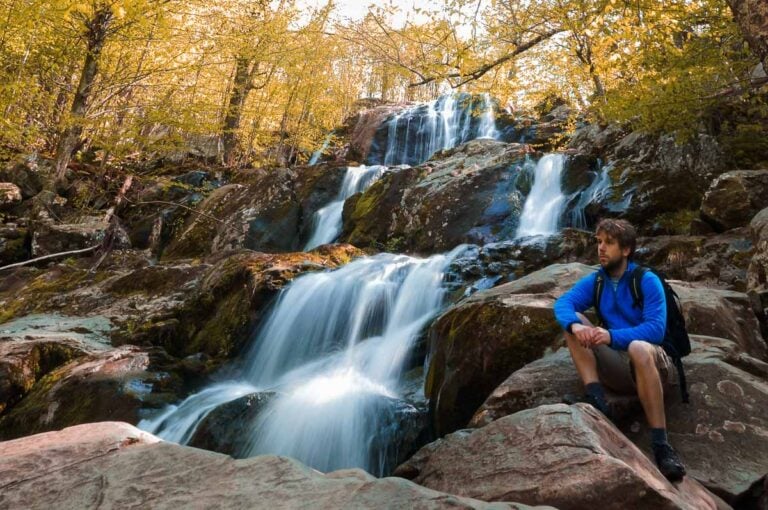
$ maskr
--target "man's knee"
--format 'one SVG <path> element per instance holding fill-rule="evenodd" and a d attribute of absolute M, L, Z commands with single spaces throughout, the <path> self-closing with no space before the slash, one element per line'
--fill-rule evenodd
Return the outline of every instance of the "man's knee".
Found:
<path fill-rule="evenodd" d="M 633 365 L 637 368 L 655 368 L 654 345 L 648 342 L 639 340 L 635 340 L 630 343 L 628 349 L 628 353 Z"/>

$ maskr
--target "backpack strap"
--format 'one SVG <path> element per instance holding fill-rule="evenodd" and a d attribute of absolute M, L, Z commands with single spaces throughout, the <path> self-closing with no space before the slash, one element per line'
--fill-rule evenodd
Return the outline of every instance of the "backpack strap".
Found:
<path fill-rule="evenodd" d="M 689 403 L 689 395 L 687 387 L 687 383 L 681 357 L 673 357 L 673 360 L 677 369 L 678 373 L 681 395 L 683 403 Z"/>
<path fill-rule="evenodd" d="M 641 283 L 642 279 L 646 272 L 650 270 L 649 268 L 638 265 L 632 272 L 630 284 L 630 288 L 633 299 L 633 307 L 638 308 L 642 308 L 644 303 L 644 298 Z"/>
<path fill-rule="evenodd" d="M 605 279 L 603 274 L 599 270 L 596 275 L 595 283 L 593 293 L 593 304 L 597 318 L 601 325 L 604 325 L 604 321 L 599 308 L 599 305 L 603 289 L 605 285 Z"/>

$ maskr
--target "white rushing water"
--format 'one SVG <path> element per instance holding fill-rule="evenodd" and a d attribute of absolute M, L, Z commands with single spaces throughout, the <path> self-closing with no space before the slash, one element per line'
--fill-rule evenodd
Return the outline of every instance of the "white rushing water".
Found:
<path fill-rule="evenodd" d="M 525 202 L 521 216 L 516 238 L 531 236 L 544 236 L 556 234 L 558 225 L 565 203 L 565 197 L 562 192 L 561 183 L 561 177 L 565 162 L 565 156 L 558 154 L 547 154 L 539 160 L 534 171 L 534 179 L 532 188 Z"/>
<path fill-rule="evenodd" d="M 485 93 L 478 98 L 467 94 L 456 94 L 446 95 L 425 104 L 414 106 L 398 113 L 386 122 L 386 144 L 383 155 L 377 156 L 379 161 L 386 165 L 408 164 L 412 165 L 419 164 L 427 160 L 437 151 L 451 148 L 476 138 L 497 138 L 499 134 L 496 128 L 495 117 L 495 107 L 490 95 Z"/>
<path fill-rule="evenodd" d="M 380 178 L 388 170 L 387 166 L 362 166 L 357 167 L 348 167 L 340 190 L 335 200 L 314 213 L 312 220 L 312 233 L 303 250 L 307 251 L 321 245 L 333 242 L 341 234 L 342 224 L 342 213 L 345 200 L 355 194 L 364 191 Z"/>
<path fill-rule="evenodd" d="M 332 136 L 330 132 L 326 137 L 320 149 L 316 150 L 312 155 L 308 163 L 308 166 L 312 166 L 316 165 L 320 158 L 328 147 L 330 143 Z"/>
<path fill-rule="evenodd" d="M 259 415 L 252 429 L 242 440 L 241 456 L 269 453 L 290 456 L 322 471 L 359 466 L 375 474 L 384 473 L 387 452 L 397 428 L 392 426 L 398 407 L 409 406 L 399 399 L 402 372 L 419 333 L 442 307 L 444 295 L 443 275 L 454 256 L 464 250 L 461 246 L 449 254 L 422 259 L 402 255 L 384 254 L 359 259 L 333 272 L 313 273 L 299 277 L 283 290 L 252 344 L 246 358 L 245 380 L 214 385 L 167 409 L 154 419 L 141 422 L 139 426 L 165 439 L 184 443 L 189 441 L 200 422 L 213 408 L 253 391 L 275 391 L 276 395 Z"/>

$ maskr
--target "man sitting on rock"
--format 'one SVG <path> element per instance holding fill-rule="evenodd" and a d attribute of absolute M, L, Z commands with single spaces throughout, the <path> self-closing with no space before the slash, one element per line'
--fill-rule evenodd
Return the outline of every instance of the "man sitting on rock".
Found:
<path fill-rule="evenodd" d="M 634 306 L 630 287 L 635 263 L 631 261 L 636 245 L 636 230 L 626 220 L 604 219 L 595 228 L 600 267 L 598 271 L 578 281 L 573 288 L 558 299 L 554 307 L 556 318 L 565 331 L 566 342 L 578 373 L 586 389 L 586 395 L 577 398 L 566 396 L 566 404 L 581 401 L 589 403 L 610 418 L 609 406 L 605 396 L 603 384 L 615 392 L 638 394 L 650 427 L 654 456 L 661 473 L 671 481 L 681 480 L 685 474 L 685 468 L 667 438 L 664 403 L 664 386 L 669 386 L 674 379 L 674 364 L 661 346 L 666 331 L 666 304 L 664 291 L 660 279 L 650 271 L 645 272 L 641 280 L 643 306 Z M 581 313 L 594 305 L 597 274 L 602 274 L 605 284 L 600 295 L 599 312 L 605 327 L 596 327 Z"/>

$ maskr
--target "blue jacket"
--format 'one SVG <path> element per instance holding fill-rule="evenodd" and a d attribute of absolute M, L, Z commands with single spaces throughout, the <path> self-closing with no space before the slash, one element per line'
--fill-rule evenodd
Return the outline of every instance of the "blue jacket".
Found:
<path fill-rule="evenodd" d="M 664 291 L 660 279 L 651 272 L 646 272 L 641 281 L 642 292 L 644 299 L 643 307 L 633 307 L 633 300 L 630 288 L 632 271 L 637 265 L 631 261 L 621 277 L 615 290 L 608 274 L 601 268 L 605 281 L 600 303 L 600 312 L 611 335 L 611 347 L 618 350 L 626 350 L 632 340 L 642 340 L 656 344 L 661 344 L 665 335 L 666 327 L 666 304 Z M 582 312 L 594 305 L 594 289 L 597 272 L 580 279 L 572 289 L 561 296 L 555 303 L 554 309 L 556 318 L 560 325 L 567 331 L 573 323 L 581 323 L 575 313 Z"/>

